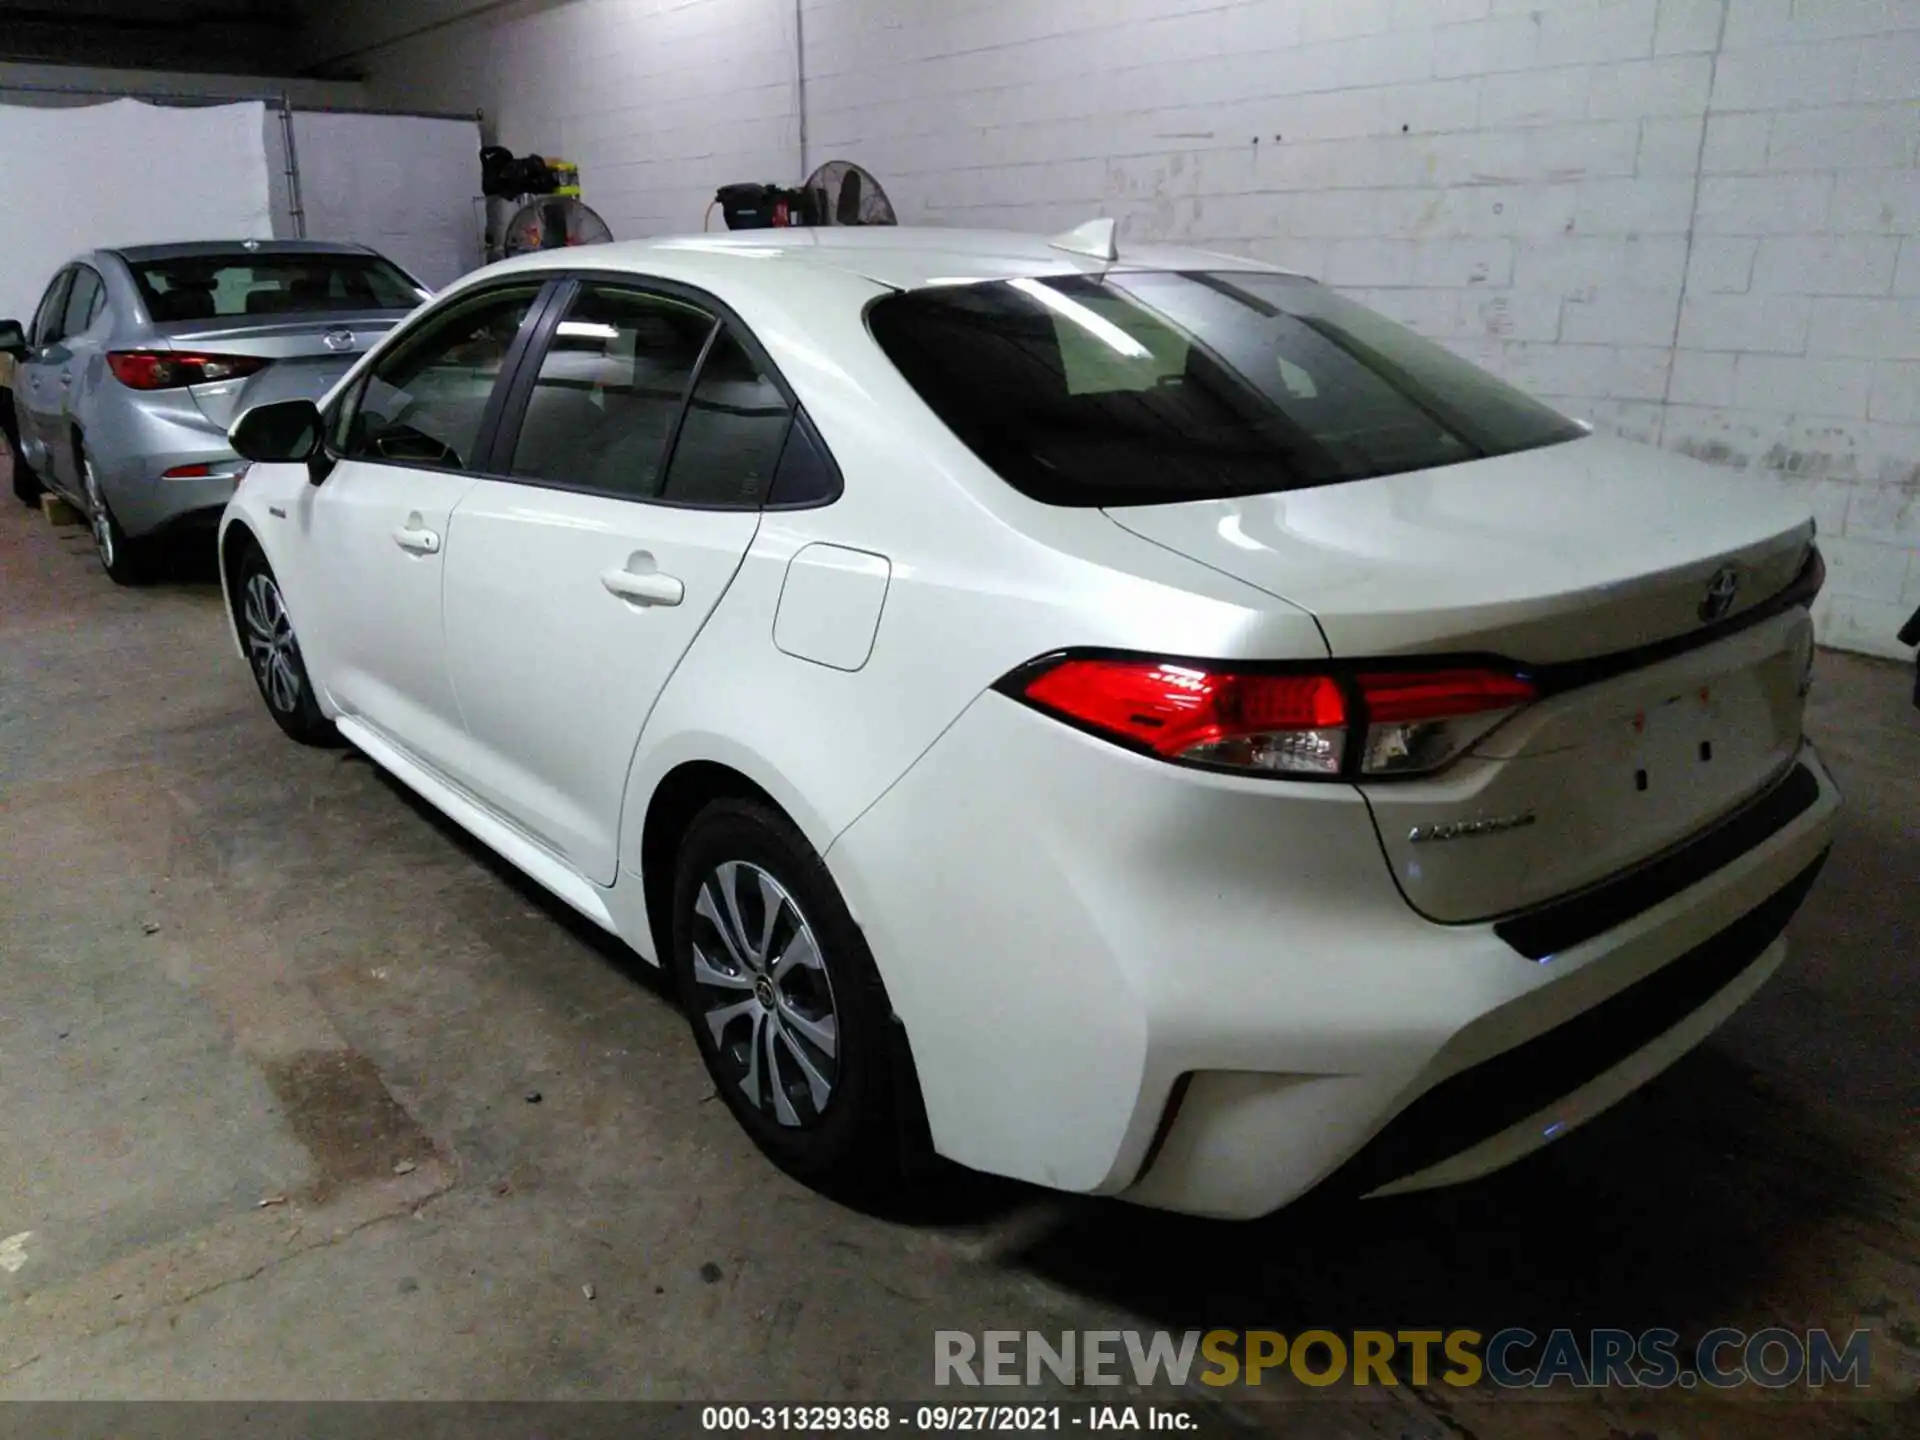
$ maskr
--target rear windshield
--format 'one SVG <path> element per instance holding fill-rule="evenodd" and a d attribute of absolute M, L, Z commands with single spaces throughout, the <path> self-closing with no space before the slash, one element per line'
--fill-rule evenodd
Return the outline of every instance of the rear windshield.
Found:
<path fill-rule="evenodd" d="M 132 263 L 131 268 L 149 313 L 155 322 L 336 311 L 411 310 L 425 298 L 420 288 L 394 265 L 378 256 L 345 254 L 236 254 L 202 255 Z"/>
<path fill-rule="evenodd" d="M 968 283 L 906 292 L 875 303 L 868 320 L 876 341 L 937 415 L 1010 485 L 1043 503 L 1074 506 L 1151 504 L 1281 491 L 1452 464 L 1572 440 L 1584 429 L 1441 347 L 1308 279 L 1271 273 L 1166 271 Z"/>

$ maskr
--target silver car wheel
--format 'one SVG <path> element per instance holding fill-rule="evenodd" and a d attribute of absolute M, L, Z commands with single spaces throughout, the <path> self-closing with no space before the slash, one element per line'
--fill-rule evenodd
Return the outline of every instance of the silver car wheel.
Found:
<path fill-rule="evenodd" d="M 701 884 L 695 903 L 692 965 L 700 1016 L 735 1083 L 750 1102 L 786 1128 L 805 1128 L 816 1124 L 829 1106 L 838 1077 L 839 1030 L 831 980 L 809 923 L 790 894 L 767 872 L 749 862 L 719 863 Z"/>
<path fill-rule="evenodd" d="M 266 701 L 279 713 L 290 714 L 297 708 L 301 687 L 297 642 L 278 587 L 270 575 L 261 570 L 248 577 L 244 589 L 242 617 L 249 660 Z"/>
<path fill-rule="evenodd" d="M 90 526 L 97 552 L 104 568 L 111 572 L 115 563 L 115 548 L 112 522 L 91 461 L 82 457 L 81 464 L 83 485 L 87 502 Z"/>

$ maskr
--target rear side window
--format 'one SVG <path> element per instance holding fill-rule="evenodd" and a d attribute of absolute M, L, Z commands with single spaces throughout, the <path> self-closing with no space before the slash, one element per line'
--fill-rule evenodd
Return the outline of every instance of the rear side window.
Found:
<path fill-rule="evenodd" d="M 1451 464 L 1580 438 L 1585 432 L 1561 415 L 1438 346 L 1309 280 L 1269 272 L 1164 272 L 1017 279 L 924 289 L 882 299 L 869 312 L 869 326 L 881 347 L 934 412 L 987 464 L 1020 492 L 1047 503 L 1077 507 L 1164 503 L 1283 491 Z"/>
<path fill-rule="evenodd" d="M 723 327 L 707 351 L 674 447 L 663 498 L 681 504 L 730 508 L 758 507 L 770 488 L 788 428 L 792 407 L 729 327 Z"/>
<path fill-rule="evenodd" d="M 541 361 L 518 434 L 511 465 L 512 476 L 635 499 L 659 498 L 666 450 L 702 352 L 715 326 L 714 317 L 696 306 L 658 294 L 587 283 L 576 295 Z"/>
<path fill-rule="evenodd" d="M 87 329 L 103 303 L 104 291 L 100 275 L 89 267 L 79 266 L 75 270 L 64 312 L 62 332 L 65 336 L 77 335 Z"/>

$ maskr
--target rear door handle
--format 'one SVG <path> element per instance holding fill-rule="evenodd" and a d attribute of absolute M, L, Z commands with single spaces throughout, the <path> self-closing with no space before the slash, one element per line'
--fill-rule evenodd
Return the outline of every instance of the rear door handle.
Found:
<path fill-rule="evenodd" d="M 601 582 L 610 593 L 635 603 L 647 605 L 676 606 L 684 599 L 684 585 L 678 578 L 658 573 L 637 573 L 623 568 L 602 572 Z"/>
<path fill-rule="evenodd" d="M 413 526 L 403 526 L 393 533 L 394 540 L 401 548 L 415 554 L 426 555 L 438 553 L 441 547 L 441 537 L 429 529 Z"/>

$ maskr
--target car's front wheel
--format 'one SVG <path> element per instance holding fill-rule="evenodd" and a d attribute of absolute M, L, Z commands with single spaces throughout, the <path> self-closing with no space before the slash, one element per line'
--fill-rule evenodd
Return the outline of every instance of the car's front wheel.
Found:
<path fill-rule="evenodd" d="M 255 681 L 272 718 L 289 737 L 305 745 L 326 746 L 337 743 L 337 732 L 318 705 L 286 604 L 273 572 L 257 546 L 249 543 L 235 570 L 233 601 L 241 639 Z"/>
<path fill-rule="evenodd" d="M 102 488 L 92 460 L 82 447 L 76 455 L 88 512 L 88 520 L 98 558 L 110 579 L 121 585 L 142 585 L 152 577 L 150 543 L 129 539 L 114 514 Z"/>
<path fill-rule="evenodd" d="M 899 1117 L 912 1076 L 895 1059 L 890 1005 L 866 944 L 821 859 L 785 817 L 764 803 L 726 798 L 711 803 L 692 821 L 680 850 L 674 891 L 672 963 L 696 1041 L 720 1096 L 760 1149 L 796 1178 L 829 1194 L 864 1203 L 899 1189 L 907 1159 Z"/>

